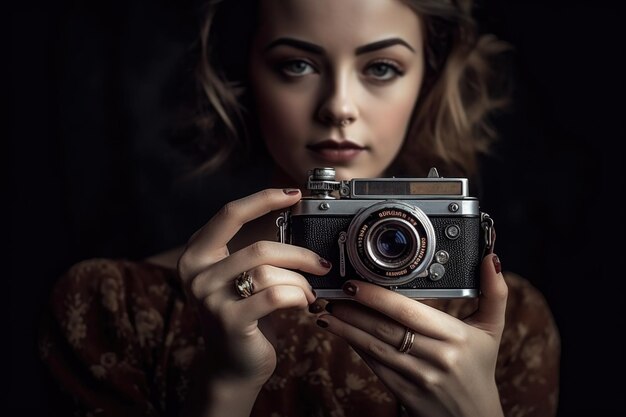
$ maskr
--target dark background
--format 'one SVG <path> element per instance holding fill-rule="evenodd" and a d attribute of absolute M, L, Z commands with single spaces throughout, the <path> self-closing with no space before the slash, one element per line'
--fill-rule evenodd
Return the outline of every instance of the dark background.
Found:
<path fill-rule="evenodd" d="M 36 355 L 35 329 L 41 308 L 55 279 L 76 261 L 92 257 L 139 258 L 181 244 L 225 202 L 258 189 L 267 171 L 218 176 L 179 183 L 185 161 L 168 144 L 176 94 L 190 75 L 184 59 L 196 34 L 198 20 L 195 1 L 99 1 L 12 2 L 9 9 L 9 56 L 3 60 L 8 72 L 8 187 L 4 201 L 9 201 L 9 275 L 6 281 L 10 347 L 9 404 L 0 408 L 22 414 L 47 415 L 50 396 Z M 534 2 L 482 0 L 478 16 L 484 27 L 514 45 L 515 101 L 511 111 L 494 119 L 502 137 L 493 156 L 486 160 L 481 176 L 484 185 L 481 206 L 495 218 L 498 231 L 497 251 L 505 268 L 529 278 L 546 296 L 561 332 L 562 346 L 560 415 L 616 416 L 623 405 L 623 342 L 617 338 L 623 327 L 622 243 L 624 232 L 621 204 L 623 154 L 623 43 L 622 16 L 616 6 L 583 2 Z"/>

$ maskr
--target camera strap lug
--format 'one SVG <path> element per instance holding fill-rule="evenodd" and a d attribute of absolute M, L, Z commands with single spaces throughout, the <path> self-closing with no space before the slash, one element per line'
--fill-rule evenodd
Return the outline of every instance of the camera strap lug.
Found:
<path fill-rule="evenodd" d="M 339 251 L 340 276 L 345 278 L 346 274 L 346 269 L 345 264 L 346 266 L 345 257 L 345 243 L 347 239 L 347 233 L 345 232 L 341 232 L 338 239 Z"/>
<path fill-rule="evenodd" d="M 276 226 L 278 227 L 277 238 L 280 243 L 287 243 L 287 228 L 289 216 L 289 212 L 282 212 L 276 220 Z"/>
<path fill-rule="evenodd" d="M 496 236 L 494 224 L 494 220 L 487 213 L 481 212 L 481 226 L 483 230 L 484 236 L 484 242 L 485 246 L 483 252 L 483 257 L 489 254 L 493 253 Z"/>

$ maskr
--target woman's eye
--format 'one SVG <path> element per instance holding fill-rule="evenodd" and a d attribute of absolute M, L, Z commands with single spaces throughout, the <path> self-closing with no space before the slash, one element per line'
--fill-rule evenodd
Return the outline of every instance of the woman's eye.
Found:
<path fill-rule="evenodd" d="M 285 63 L 280 66 L 281 71 L 285 74 L 291 76 L 295 76 L 297 77 L 307 75 L 315 72 L 313 67 L 308 63 L 304 61 L 300 60 L 294 60 Z"/>
<path fill-rule="evenodd" d="M 391 63 L 383 62 L 376 62 L 368 67 L 366 70 L 366 74 L 374 78 L 379 81 L 386 81 L 394 79 L 398 76 L 403 75 L 403 72 L 395 65 Z"/>

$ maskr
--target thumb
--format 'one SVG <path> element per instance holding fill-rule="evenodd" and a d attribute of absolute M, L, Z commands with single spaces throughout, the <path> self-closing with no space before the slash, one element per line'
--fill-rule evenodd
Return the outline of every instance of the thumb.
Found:
<path fill-rule="evenodd" d="M 498 256 L 494 254 L 490 254 L 482 260 L 480 275 L 480 279 L 481 293 L 479 297 L 479 303 L 478 310 L 468 318 L 467 322 L 477 327 L 492 331 L 502 329 L 504 324 L 506 305 L 508 293 L 508 289 L 501 271 L 501 265 Z"/>

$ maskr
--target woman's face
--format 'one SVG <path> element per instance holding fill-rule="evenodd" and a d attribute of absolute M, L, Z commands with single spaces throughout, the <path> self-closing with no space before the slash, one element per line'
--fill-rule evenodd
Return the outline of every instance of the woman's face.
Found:
<path fill-rule="evenodd" d="M 260 21 L 252 46 L 249 73 L 251 87 L 262 136 L 270 153 L 281 171 L 300 185 L 306 180 L 308 170 L 317 167 L 335 167 L 338 179 L 382 176 L 401 148 L 424 73 L 423 39 L 419 17 L 400 0 L 260 0 Z"/>

